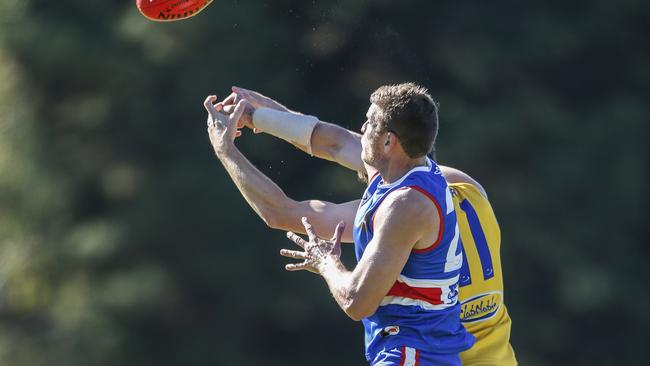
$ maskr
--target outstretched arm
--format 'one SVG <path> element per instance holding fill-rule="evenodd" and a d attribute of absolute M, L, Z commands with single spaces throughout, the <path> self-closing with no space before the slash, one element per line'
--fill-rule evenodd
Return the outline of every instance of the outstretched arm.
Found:
<path fill-rule="evenodd" d="M 335 124 L 318 120 L 314 127 L 310 139 L 311 148 L 305 144 L 300 144 L 293 141 L 288 141 L 298 148 L 317 157 L 335 162 L 352 170 L 361 172 L 366 171 L 370 168 L 365 166 L 361 158 L 361 149 L 360 134 Z M 246 100 L 253 109 L 262 108 L 267 108 L 296 115 L 303 115 L 298 112 L 293 111 L 274 100 L 258 92 L 233 86 L 233 93 L 223 102 L 230 105 L 226 109 L 232 112 L 233 104 L 238 100 Z M 484 189 L 478 182 L 464 172 L 451 167 L 440 165 L 441 171 L 449 183 L 468 183 L 476 186 L 483 196 L 488 197 Z M 246 124 L 254 129 L 252 114 L 246 119 Z M 301 123 L 301 119 L 295 119 L 294 123 Z M 367 176 L 372 176 L 374 172 L 370 172 Z M 275 136 L 282 138 L 284 136 Z"/>
<path fill-rule="evenodd" d="M 234 110 L 229 116 L 220 112 L 223 107 L 220 103 L 213 106 L 216 97 L 211 96 L 206 99 L 204 106 L 209 113 L 208 122 L 208 132 L 214 151 L 235 184 L 249 204 L 268 226 L 278 229 L 294 231 L 304 233 L 304 228 L 301 223 L 300 218 L 304 216 L 313 220 L 315 231 L 322 235 L 331 230 L 338 222 L 343 221 L 351 226 L 358 206 L 358 201 L 353 201 L 341 204 L 336 204 L 318 200 L 296 201 L 290 198 L 271 180 L 250 163 L 246 158 L 234 145 L 234 139 L 237 134 L 237 125 L 240 118 L 245 114 L 250 112 L 245 110 L 245 102 L 238 103 Z M 342 237 L 344 242 L 352 242 L 352 235 L 348 233 Z"/>
<path fill-rule="evenodd" d="M 366 168 L 361 158 L 361 151 L 360 134 L 332 123 L 318 120 L 310 134 L 307 138 L 300 142 L 290 139 L 280 131 L 257 131 L 252 118 L 247 120 L 247 125 L 257 132 L 268 132 L 291 143 L 298 148 L 320 158 L 336 162 L 352 170 L 363 172 Z M 292 118 L 292 123 L 302 123 L 301 113 L 291 110 L 274 100 L 255 91 L 237 87 L 232 87 L 233 94 L 223 102 L 230 104 L 242 99 L 250 103 L 253 109 L 266 108 L 284 113 L 271 115 L 270 124 L 284 118 Z"/>

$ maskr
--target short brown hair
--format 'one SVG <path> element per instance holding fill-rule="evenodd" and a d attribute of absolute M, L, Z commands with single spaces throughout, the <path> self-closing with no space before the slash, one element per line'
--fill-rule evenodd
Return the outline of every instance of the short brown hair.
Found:
<path fill-rule="evenodd" d="M 401 83 L 403 84 L 381 86 L 371 94 L 370 101 L 379 107 L 381 111 L 377 116 L 380 129 L 396 134 L 400 140 L 402 147 L 407 155 L 412 158 L 417 158 L 425 155 L 432 151 L 438 130 L 438 105 L 424 87 L 411 83 Z"/>

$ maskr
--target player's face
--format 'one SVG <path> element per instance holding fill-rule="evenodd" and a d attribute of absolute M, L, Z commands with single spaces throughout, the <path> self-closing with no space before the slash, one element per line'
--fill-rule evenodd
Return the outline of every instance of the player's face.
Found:
<path fill-rule="evenodd" d="M 378 124 L 377 117 L 380 112 L 379 107 L 372 103 L 366 115 L 366 121 L 362 126 L 361 130 L 362 134 L 361 142 L 362 148 L 362 160 L 367 164 L 376 168 L 379 168 L 381 161 L 384 161 L 381 141 L 386 132 L 381 132 Z"/>

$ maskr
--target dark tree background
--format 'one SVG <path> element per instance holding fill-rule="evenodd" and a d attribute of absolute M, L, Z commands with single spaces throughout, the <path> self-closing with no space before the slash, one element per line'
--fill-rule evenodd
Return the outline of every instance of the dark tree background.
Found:
<path fill-rule="evenodd" d="M 522 365 L 611 365 L 644 363 L 647 338 L 640 331 L 650 326 L 647 258 L 648 137 L 650 74 L 650 11 L 647 0 L 502 2 L 217 0 L 194 19 L 173 23 L 153 23 L 141 17 L 132 1 L 4 0 L 0 3 L 0 365 L 363 365 L 362 328 L 340 312 L 321 279 L 309 273 L 286 273 L 278 249 L 289 244 L 282 232 L 269 230 L 244 202 L 213 154 L 206 135 L 203 99 L 212 92 L 224 98 L 233 84 L 260 90 L 289 106 L 357 130 L 363 122 L 369 95 L 378 85 L 412 80 L 426 85 L 441 104 L 441 127 L 437 153 L 439 161 L 471 172 L 487 189 L 502 227 L 506 301 L 513 319 L 512 342 Z M 352 172 L 305 155 L 282 141 L 247 132 L 237 144 L 250 159 L 296 199 L 319 198 L 337 202 L 358 198 L 363 189 Z M 352 249 L 348 246 L 344 259 L 352 266 Z"/>

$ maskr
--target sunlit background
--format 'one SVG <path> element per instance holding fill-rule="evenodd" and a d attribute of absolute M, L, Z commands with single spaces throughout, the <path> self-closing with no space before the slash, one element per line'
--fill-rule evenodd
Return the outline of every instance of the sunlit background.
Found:
<path fill-rule="evenodd" d="M 278 250 L 289 243 L 281 232 L 268 229 L 243 200 L 213 154 L 205 129 L 204 96 L 214 93 L 225 98 L 232 84 L 256 89 L 293 108 L 357 130 L 363 121 L 370 93 L 381 84 L 413 80 L 426 86 L 442 106 L 437 160 L 469 172 L 486 187 L 501 225 L 506 302 L 513 320 L 512 343 L 521 365 L 644 365 L 650 304 L 647 230 L 650 62 L 649 3 L 641 0 L 460 2 L 456 1 L 294 1 L 216 0 L 197 17 L 174 23 L 154 23 L 143 18 L 132 1 L 91 1 L 1 0 L 0 5 L 0 366 L 76 365 L 364 365 L 362 326 L 348 319 L 331 298 L 323 280 L 309 273 L 285 273 Z M 237 143 L 243 152 L 294 199 L 319 198 L 336 202 L 357 199 L 363 190 L 354 173 L 303 154 L 280 140 L 247 132 Z M 354 265 L 351 246 L 343 253 L 350 268 Z"/>

